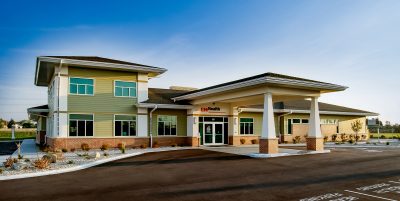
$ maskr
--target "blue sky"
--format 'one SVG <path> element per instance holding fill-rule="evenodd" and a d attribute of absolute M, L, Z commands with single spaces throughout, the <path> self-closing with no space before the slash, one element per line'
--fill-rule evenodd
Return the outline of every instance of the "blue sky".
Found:
<path fill-rule="evenodd" d="M 400 95 L 396 90 L 400 85 L 400 11 L 400 1 L 383 0 L 379 1 L 357 0 L 349 1 L 286 1 L 203 0 L 195 1 L 66 1 L 59 3 L 52 1 L 3 1 L 0 10 L 0 99 L 0 117 L 20 119 L 27 118 L 26 108 L 47 103 L 46 89 L 33 84 L 36 56 L 45 55 L 95 55 L 168 68 L 168 72 L 159 78 L 151 80 L 150 86 L 167 88 L 172 85 L 181 85 L 195 87 L 204 87 L 265 72 L 273 72 L 330 82 L 351 87 L 344 92 L 322 95 L 321 101 L 381 113 L 380 117 L 393 123 L 400 122 Z"/>

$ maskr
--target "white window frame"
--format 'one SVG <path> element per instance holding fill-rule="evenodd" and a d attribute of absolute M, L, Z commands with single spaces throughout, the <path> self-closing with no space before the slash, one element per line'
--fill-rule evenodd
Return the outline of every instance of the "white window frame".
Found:
<path fill-rule="evenodd" d="M 116 137 L 137 137 L 138 135 L 138 128 L 137 117 L 138 119 L 137 115 L 133 114 L 114 114 L 113 121 L 114 119 L 113 124 L 113 136 Z M 135 122 L 136 126 L 135 132 L 136 132 L 134 136 L 130 135 L 130 130 L 128 129 L 129 134 L 128 136 L 124 136 L 120 135 L 121 136 L 116 136 L 115 129 L 115 122 L 118 121 L 128 121 L 129 123 L 129 128 L 130 126 L 130 122 L 133 121 Z M 129 120 L 131 121 L 125 120 L 116 120 L 116 116 L 119 116 L 117 115 L 124 116 L 135 116 L 135 120 Z M 121 127 L 121 132 L 122 130 L 122 129 Z M 122 126 L 122 124 L 120 125 Z"/>
<path fill-rule="evenodd" d="M 91 138 L 95 137 L 95 115 L 92 113 L 68 113 L 68 137 L 75 138 Z M 77 136 L 70 136 L 70 120 L 71 122 L 70 116 L 71 114 L 84 115 L 91 115 L 93 116 L 93 120 L 77 120 L 73 119 L 73 120 L 78 121 L 85 121 L 85 136 L 78 136 L 78 129 L 77 130 Z M 86 133 L 86 122 L 88 121 L 92 121 L 93 123 L 92 122 L 93 130 L 92 128 L 93 132 L 93 135 L 91 136 L 87 136 Z M 78 124 L 77 123 L 77 128 L 78 128 Z"/>
<path fill-rule="evenodd" d="M 252 117 L 240 117 L 239 119 L 239 131 L 240 135 L 255 135 L 254 132 L 254 118 Z M 244 134 L 246 133 L 241 133 L 241 124 L 242 122 L 240 120 L 242 119 L 252 119 L 252 122 L 243 122 L 245 124 L 253 124 L 253 131 L 252 133 Z"/>
<path fill-rule="evenodd" d="M 137 98 L 138 94 L 138 82 L 136 81 L 119 80 L 114 80 L 113 85 L 113 93 L 114 97 L 130 98 Z M 129 90 L 129 96 L 117 96 L 115 92 L 116 88 L 116 83 L 117 81 L 124 82 L 134 82 L 136 84 L 135 91 L 136 91 L 135 96 L 130 96 L 130 91 L 132 87 L 120 87 L 123 88 L 128 88 Z"/>
<path fill-rule="evenodd" d="M 338 121 L 339 123 L 338 119 L 321 119 L 321 125 L 338 125 Z"/>
<path fill-rule="evenodd" d="M 69 95 L 84 96 L 94 96 L 95 92 L 95 85 L 96 81 L 95 78 L 89 77 L 81 77 L 73 76 L 69 76 L 68 83 L 68 93 Z M 71 93 L 70 88 L 71 90 L 70 84 L 71 86 L 71 78 L 86 79 L 92 79 L 93 81 L 93 94 L 81 94 L 75 93 L 77 94 Z M 77 86 L 81 85 L 85 85 L 85 91 L 87 90 L 86 87 L 89 84 L 77 84 Z M 77 87 L 77 91 L 78 93 L 78 89 Z"/>
<path fill-rule="evenodd" d="M 157 115 L 157 136 L 164 136 L 168 137 L 169 136 L 178 136 L 178 119 L 177 115 Z M 171 135 L 159 135 L 158 131 L 159 129 L 158 130 L 159 126 L 159 116 L 171 116 L 176 118 L 176 131 L 175 135 L 169 134 Z M 167 121 L 162 121 L 160 122 L 164 122 L 164 134 L 165 132 L 165 122 Z M 171 132 L 172 125 L 170 128 L 170 134 Z"/>

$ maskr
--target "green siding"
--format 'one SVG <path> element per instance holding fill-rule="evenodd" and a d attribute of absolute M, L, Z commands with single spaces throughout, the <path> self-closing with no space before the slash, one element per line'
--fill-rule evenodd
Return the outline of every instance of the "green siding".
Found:
<path fill-rule="evenodd" d="M 95 114 L 94 119 L 94 136 L 99 137 L 113 137 L 113 127 L 114 129 L 113 122 L 113 115 L 111 114 Z"/>
<path fill-rule="evenodd" d="M 94 137 L 113 137 L 113 114 L 136 114 L 138 109 L 134 106 L 137 102 L 137 98 L 121 97 L 114 97 L 114 80 L 131 81 L 137 81 L 137 73 L 112 71 L 104 70 L 73 67 L 69 67 L 68 70 L 69 77 L 94 78 L 94 96 L 82 95 L 68 95 L 68 113 L 87 113 L 94 114 Z"/>
<path fill-rule="evenodd" d="M 157 123 L 158 125 L 157 119 L 157 115 L 168 115 L 177 116 L 177 136 L 187 136 L 187 110 L 182 110 L 164 109 L 158 109 L 154 111 L 152 117 L 152 134 L 153 136 L 157 136 Z"/>

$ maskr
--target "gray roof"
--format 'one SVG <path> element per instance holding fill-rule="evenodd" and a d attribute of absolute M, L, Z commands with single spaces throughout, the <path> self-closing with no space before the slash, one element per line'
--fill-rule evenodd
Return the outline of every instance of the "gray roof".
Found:
<path fill-rule="evenodd" d="M 186 101 L 178 101 L 174 102 L 172 99 L 172 98 L 188 92 L 187 90 L 175 90 L 171 89 L 153 88 L 148 88 L 148 93 L 149 99 L 141 103 L 148 103 L 163 104 L 167 104 L 186 105 L 191 105 Z"/>
<path fill-rule="evenodd" d="M 208 87 L 184 93 L 179 96 L 183 96 L 213 89 L 235 84 L 253 80 L 260 78 L 278 78 L 285 79 L 293 81 L 303 81 L 311 83 L 328 85 L 337 89 L 342 90 L 346 89 L 347 87 L 330 83 L 307 79 L 291 76 L 269 72 L 265 73 L 249 77 L 220 84 Z"/>
<path fill-rule="evenodd" d="M 95 56 L 43 56 L 41 57 L 46 57 L 64 59 L 68 59 L 86 61 L 100 62 L 107 63 L 121 64 L 128 65 L 133 65 L 138 66 L 156 68 L 160 68 L 158 67 L 157 67 L 146 65 L 136 63 L 125 61 L 118 60 L 101 57 Z"/>

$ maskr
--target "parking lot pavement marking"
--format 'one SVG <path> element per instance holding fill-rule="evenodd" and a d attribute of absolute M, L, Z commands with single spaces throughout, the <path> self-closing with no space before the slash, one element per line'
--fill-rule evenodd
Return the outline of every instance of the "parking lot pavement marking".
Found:
<path fill-rule="evenodd" d="M 367 196 L 376 198 L 384 200 L 397 201 L 397 200 L 386 198 L 378 196 L 372 195 L 367 194 L 359 192 L 348 190 L 344 190 L 344 191 L 357 194 Z"/>
<path fill-rule="evenodd" d="M 340 193 L 329 193 L 325 194 L 312 197 L 300 199 L 299 201 L 321 201 L 325 200 L 334 201 L 351 201 L 358 200 L 359 198 L 352 196 L 345 195 Z"/>
<path fill-rule="evenodd" d="M 400 182 L 392 181 L 388 181 L 392 183 L 400 184 Z"/>

